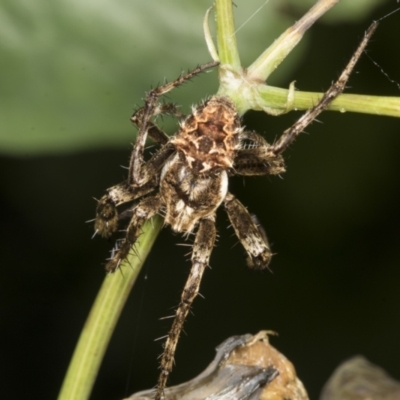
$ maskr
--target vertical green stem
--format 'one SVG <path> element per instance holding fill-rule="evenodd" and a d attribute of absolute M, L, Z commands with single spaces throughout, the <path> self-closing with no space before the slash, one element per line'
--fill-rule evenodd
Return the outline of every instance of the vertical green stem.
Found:
<path fill-rule="evenodd" d="M 239 54 L 237 46 L 236 39 L 232 4 L 232 0 L 216 0 L 215 3 L 216 17 L 218 53 L 221 64 L 229 64 L 231 69 L 238 72 L 241 70 L 241 66 Z"/>
<path fill-rule="evenodd" d="M 95 380 L 110 339 L 125 303 L 147 256 L 162 226 L 162 218 L 156 217 L 145 225 L 143 232 L 135 246 L 134 251 L 121 266 L 121 270 L 113 274 L 108 274 L 105 279 L 85 324 L 71 361 L 59 395 L 58 400 L 85 400 L 89 398 Z"/>

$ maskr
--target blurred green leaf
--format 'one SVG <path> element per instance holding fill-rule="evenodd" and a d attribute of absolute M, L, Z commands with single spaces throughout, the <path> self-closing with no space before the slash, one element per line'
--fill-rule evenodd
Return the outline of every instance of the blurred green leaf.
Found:
<path fill-rule="evenodd" d="M 203 38 L 202 21 L 205 11 L 211 4 L 210 0 L 191 2 L 176 0 L 152 2 L 141 0 L 98 1 L 56 0 L 50 2 L 43 0 L 3 0 L 0 15 L 0 104 L 0 150 L 7 154 L 34 154 L 61 152 L 108 146 L 127 146 L 133 141 L 134 131 L 128 121 L 133 109 L 140 103 L 145 91 L 166 79 L 174 79 L 181 71 L 210 60 Z M 300 6 L 294 1 L 271 1 L 247 0 L 235 2 L 239 44 L 243 64 L 248 65 L 286 28 L 294 22 L 293 17 L 284 12 L 286 5 L 294 11 Z M 187 89 L 181 88 L 176 98 L 179 103 L 196 103 L 201 98 L 216 91 L 217 85 L 215 75 L 200 78 Z M 372 0 L 359 2 L 344 0 L 337 8 L 345 9 L 342 14 L 337 11 L 337 18 L 355 18 L 380 2 Z M 281 73 L 287 73 L 293 64 L 285 63 Z"/>

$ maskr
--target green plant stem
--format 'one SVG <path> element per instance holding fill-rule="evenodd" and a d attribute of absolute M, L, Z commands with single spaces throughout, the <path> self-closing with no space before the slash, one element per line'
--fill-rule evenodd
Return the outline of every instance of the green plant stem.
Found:
<path fill-rule="evenodd" d="M 217 30 L 217 40 L 219 59 L 222 64 L 229 64 L 231 69 L 237 72 L 241 71 L 241 64 L 236 40 L 235 29 L 232 6 L 232 0 L 216 0 L 215 3 L 216 20 Z"/>
<path fill-rule="evenodd" d="M 260 110 L 272 115 L 279 115 L 294 110 L 306 110 L 314 106 L 322 98 L 323 93 L 295 91 L 271 86 L 262 83 L 275 69 L 297 44 L 314 22 L 340 0 L 318 0 L 315 4 L 294 26 L 289 28 L 268 48 L 257 59 L 247 70 L 242 69 L 236 43 L 232 4 L 231 0 L 215 0 L 218 43 L 218 55 L 221 62 L 219 73 L 220 86 L 218 90 L 218 95 L 229 97 L 236 104 L 239 114 L 243 115 L 248 110 Z M 326 110 L 345 112 L 354 112 L 386 116 L 400 117 L 400 97 L 359 95 L 346 93 L 341 95 L 328 106 Z"/>
<path fill-rule="evenodd" d="M 400 117 L 400 97 L 376 96 L 343 93 L 327 107 L 327 110 L 334 111 L 364 113 L 374 115 L 390 116 L 395 117 Z M 293 100 L 289 110 L 287 108 L 287 100 L 289 91 L 286 89 L 268 86 L 258 86 L 258 94 L 260 97 L 260 101 L 255 100 L 252 104 L 251 110 L 264 110 L 265 107 L 272 109 L 280 110 L 283 112 L 294 110 L 306 110 L 317 104 L 322 97 L 324 93 L 295 91 Z"/>
<path fill-rule="evenodd" d="M 83 329 L 71 361 L 59 395 L 58 400 L 85 400 L 89 398 L 98 371 L 112 334 L 128 296 L 146 258 L 162 226 L 162 220 L 159 216 L 144 225 L 143 232 L 135 246 L 135 254 L 131 254 L 116 273 L 107 275 L 95 301 Z"/>
<path fill-rule="evenodd" d="M 318 0 L 314 6 L 299 20 L 291 27 L 289 28 L 277 39 L 249 66 L 247 75 L 250 80 L 258 81 L 265 81 L 269 76 L 287 56 L 299 42 L 303 37 L 305 33 L 316 21 L 340 0 Z"/>

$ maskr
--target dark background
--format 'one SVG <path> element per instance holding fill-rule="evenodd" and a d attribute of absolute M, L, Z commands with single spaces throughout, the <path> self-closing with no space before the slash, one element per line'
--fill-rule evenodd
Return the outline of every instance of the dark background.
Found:
<path fill-rule="evenodd" d="M 246 269 L 244 255 L 222 210 L 218 215 L 219 239 L 201 287 L 202 298 L 196 300 L 178 348 L 175 368 L 170 383 L 175 384 L 195 376 L 212 360 L 215 346 L 230 336 L 270 329 L 280 333 L 272 343 L 293 362 L 311 397 L 316 399 L 323 384 L 339 363 L 356 354 L 362 354 L 400 380 L 400 335 L 400 155 L 400 121 L 396 118 L 325 112 L 286 153 L 288 170 L 284 177 L 232 179 L 231 190 L 259 219 L 267 231 L 275 255 L 271 265 L 272 272 L 256 273 Z M 1 185 L 0 190 L 2 279 L 0 286 L 2 398 L 56 398 L 77 339 L 104 277 L 102 264 L 113 244 L 99 239 L 91 240 L 92 226 L 83 222 L 94 217 L 95 203 L 91 197 L 100 197 L 106 188 L 120 181 L 124 174 L 119 165 L 126 164 L 130 149 L 129 141 L 119 147 L 95 146 L 80 150 L 32 155 L 5 153 L 0 158 Z M 175 246 L 183 241 L 167 228 L 162 231 L 133 291 L 112 339 L 94 389 L 92 399 L 117 399 L 155 384 L 157 376 L 157 358 L 161 351 L 161 343 L 153 340 L 168 333 L 170 322 L 158 318 L 168 315 L 177 303 L 190 266 L 185 255 L 187 248 Z M 382 6 L 355 22 L 316 24 L 308 35 L 308 42 L 297 68 L 278 84 L 286 87 L 292 79 L 301 90 L 322 91 L 336 78 L 354 50 L 370 22 L 395 9 L 396 1 L 384 1 Z M 369 53 L 395 81 L 400 82 L 399 14 L 383 20 L 369 47 Z M 400 96 L 399 84 L 392 84 L 364 55 L 350 81 L 348 90 L 355 93 Z M 271 141 L 298 117 L 295 113 L 275 118 L 251 111 L 244 118 L 246 126 L 263 134 Z M 301 16 L 296 11 L 282 7 L 280 13 L 294 21 Z M 134 100 L 124 117 L 128 132 L 134 133 L 127 120 Z M 134 73 L 134 79 L 141 80 L 140 71 L 131 72 L 128 65 L 124 74 Z M 216 87 L 216 74 L 198 78 L 209 80 Z M 176 72 L 182 67 L 177 60 L 172 60 Z M 192 91 L 189 83 L 181 93 Z"/>

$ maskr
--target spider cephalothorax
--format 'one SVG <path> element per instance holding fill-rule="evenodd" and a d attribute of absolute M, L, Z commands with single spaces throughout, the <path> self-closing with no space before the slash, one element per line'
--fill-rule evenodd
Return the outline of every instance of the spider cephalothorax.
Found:
<path fill-rule="evenodd" d="M 145 106 L 136 111 L 130 120 L 138 127 L 138 134 L 131 156 L 127 181 L 108 189 L 106 194 L 98 202 L 95 224 L 95 232 L 107 238 L 117 231 L 121 219 L 127 216 L 131 218 L 124 238 L 118 241 L 106 266 L 107 272 L 114 272 L 126 258 L 139 236 L 144 223 L 156 214 L 161 214 L 174 231 L 184 234 L 195 233 L 191 260 L 192 265 L 171 329 L 167 338 L 161 360 L 161 371 L 155 395 L 156 400 L 162 399 L 168 376 L 172 369 L 176 347 L 185 319 L 198 292 L 203 273 L 208 263 L 216 239 L 215 217 L 218 206 L 223 205 L 237 236 L 247 253 L 249 266 L 260 269 L 266 268 L 271 258 L 271 252 L 264 230 L 234 195 L 229 192 L 228 176 L 276 175 L 285 171 L 284 161 L 281 155 L 294 140 L 343 90 L 353 68 L 377 25 L 373 24 L 342 74 L 315 106 L 308 111 L 274 143 L 270 145 L 258 133 L 246 131 L 241 125 L 240 118 L 234 104 L 228 97 L 214 96 L 192 110 L 192 114 L 184 118 L 173 104 L 158 102 L 160 97 L 201 72 L 219 64 L 215 62 L 201 66 L 171 82 L 150 91 L 145 98 Z M 176 135 L 170 138 L 153 123 L 152 118 L 159 114 L 171 114 L 182 118 Z M 160 145 L 160 149 L 147 162 L 142 158 L 147 135 Z M 119 215 L 117 208 L 125 204 L 128 208 Z"/>

